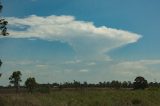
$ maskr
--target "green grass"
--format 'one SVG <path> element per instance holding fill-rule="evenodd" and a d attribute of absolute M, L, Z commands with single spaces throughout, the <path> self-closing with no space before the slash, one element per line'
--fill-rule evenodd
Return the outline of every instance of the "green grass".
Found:
<path fill-rule="evenodd" d="M 17 94 L 0 94 L 0 106 L 160 106 L 160 90 L 140 90 L 136 91 L 132 90 L 124 90 L 104 89 L 87 89 L 83 90 L 79 89 L 66 89 L 64 90 L 54 90 L 49 93 L 37 93 L 29 94 L 25 93 Z"/>

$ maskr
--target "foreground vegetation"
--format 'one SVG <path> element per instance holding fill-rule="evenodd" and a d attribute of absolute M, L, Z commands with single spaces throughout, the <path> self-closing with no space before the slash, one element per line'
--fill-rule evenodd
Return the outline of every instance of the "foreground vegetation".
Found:
<path fill-rule="evenodd" d="M 146 79 L 140 76 L 136 77 L 133 83 L 125 81 L 123 82 L 112 80 L 114 81 L 108 82 L 100 82 L 96 84 L 93 84 L 85 82 L 82 83 L 78 81 L 60 83 L 46 84 L 38 84 L 35 79 L 34 77 L 29 77 L 25 82 L 25 86 L 20 86 L 21 78 L 22 75 L 20 71 L 15 71 L 10 75 L 9 80 L 11 85 L 6 87 L 1 86 L 0 89 L 0 106 L 160 106 L 160 83 L 154 82 L 152 82 L 148 83 Z"/>
<path fill-rule="evenodd" d="M 63 89 L 61 90 L 57 89 L 53 89 L 49 92 L 48 93 L 36 92 L 32 94 L 25 93 L 25 92 L 17 94 L 13 92 L 14 93 L 8 93 L 0 94 L 0 106 L 160 106 L 160 89 L 152 89 L 140 90 L 120 89 L 95 88 L 81 89 L 73 89 L 69 88 L 71 89 Z"/>

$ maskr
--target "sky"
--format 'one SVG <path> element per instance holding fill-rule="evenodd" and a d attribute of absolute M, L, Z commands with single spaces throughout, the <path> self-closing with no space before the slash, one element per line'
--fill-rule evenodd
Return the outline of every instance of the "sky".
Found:
<path fill-rule="evenodd" d="M 110 81 L 114 80 L 127 81 L 134 81 L 135 76 L 143 76 L 149 81 L 160 81 L 160 50 L 159 46 L 160 32 L 160 11 L 160 1 L 158 0 L 116 0 L 13 0 L 1 0 L 4 7 L 2 11 L 1 16 L 9 22 L 8 27 L 9 36 L 5 37 L 0 36 L 0 57 L 3 62 L 3 64 L 0 70 L 2 76 L 0 79 L 0 85 L 8 85 L 9 83 L 8 79 L 12 72 L 18 70 L 22 71 L 22 84 L 29 77 L 35 77 L 38 83 L 43 83 L 63 82 L 76 80 L 81 82 L 85 81 L 93 83 L 96 83 L 100 81 Z"/>

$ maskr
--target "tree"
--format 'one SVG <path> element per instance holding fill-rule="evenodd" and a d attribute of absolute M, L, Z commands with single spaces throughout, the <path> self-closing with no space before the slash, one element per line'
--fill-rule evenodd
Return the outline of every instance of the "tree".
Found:
<path fill-rule="evenodd" d="M 22 75 L 20 71 L 17 71 L 13 72 L 11 76 L 9 78 L 11 84 L 13 84 L 16 89 L 16 92 L 20 91 L 19 90 L 20 83 L 22 80 L 21 79 L 21 75 Z"/>
<path fill-rule="evenodd" d="M 120 82 L 117 80 L 118 81 L 114 80 L 111 82 L 111 87 L 114 88 L 119 89 L 121 86 L 121 82 Z"/>
<path fill-rule="evenodd" d="M 9 33 L 7 31 L 7 27 L 6 27 L 8 23 L 5 19 L 1 19 L 0 17 L 0 35 L 5 36 L 9 35 Z M 3 7 L 2 3 L 1 5 L 1 0 L 0 3 L 0 13 L 2 11 Z M 0 68 L 2 64 L 2 63 L 1 59 L 0 62 Z M 0 78 L 2 74 L 0 72 Z"/>
<path fill-rule="evenodd" d="M 137 77 L 136 77 L 133 84 L 135 90 L 136 89 L 144 89 L 148 87 L 148 83 L 146 79 L 144 77 L 140 76 L 139 76 Z"/>
<path fill-rule="evenodd" d="M 0 68 L 2 64 L 1 58 L 0 61 Z M 2 74 L 0 72 L 0 78 Z"/>
<path fill-rule="evenodd" d="M 76 88 L 81 87 L 81 83 L 79 81 L 75 81 L 74 79 L 73 86 Z"/>
<path fill-rule="evenodd" d="M 0 35 L 5 36 L 9 35 L 9 33 L 7 31 L 7 27 L 6 27 L 8 23 L 5 19 L 0 18 Z M 2 11 L 3 7 L 3 6 L 0 1 L 0 13 Z"/>
<path fill-rule="evenodd" d="M 83 83 L 83 87 L 88 87 L 88 85 L 87 81 L 84 81 Z"/>
<path fill-rule="evenodd" d="M 1 58 L 0 61 L 0 68 L 2 64 Z"/>
<path fill-rule="evenodd" d="M 25 81 L 25 85 L 28 90 L 28 92 L 32 93 L 34 88 L 38 85 L 37 84 L 35 78 L 30 77 L 26 79 L 28 80 Z"/>
<path fill-rule="evenodd" d="M 125 82 L 122 82 L 122 86 L 123 88 L 127 88 L 128 86 L 128 85 L 127 81 L 123 81 Z"/>

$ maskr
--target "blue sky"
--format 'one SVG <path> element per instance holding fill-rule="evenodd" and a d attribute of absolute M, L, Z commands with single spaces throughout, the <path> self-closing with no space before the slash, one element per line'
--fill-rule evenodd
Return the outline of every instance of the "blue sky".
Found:
<path fill-rule="evenodd" d="M 134 78 L 139 75 L 146 77 L 149 81 L 160 80 L 160 74 L 159 70 L 160 60 L 160 50 L 159 46 L 160 32 L 160 15 L 159 10 L 160 1 L 156 0 L 152 1 L 142 0 L 79 0 L 13 0 L 15 1 L 7 0 L 2 1 L 4 7 L 1 15 L 9 21 L 8 30 L 10 32 L 10 36 L 6 38 L 0 38 L 0 56 L 4 63 L 0 70 L 3 74 L 1 78 L 0 85 L 7 85 L 9 76 L 13 71 L 18 70 L 22 71 L 23 76 L 23 80 L 30 76 L 36 77 L 37 81 L 41 83 L 71 81 L 75 80 L 92 82 L 116 80 L 129 80 L 133 81 Z"/>

